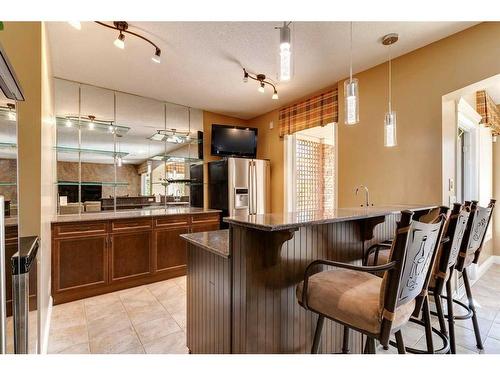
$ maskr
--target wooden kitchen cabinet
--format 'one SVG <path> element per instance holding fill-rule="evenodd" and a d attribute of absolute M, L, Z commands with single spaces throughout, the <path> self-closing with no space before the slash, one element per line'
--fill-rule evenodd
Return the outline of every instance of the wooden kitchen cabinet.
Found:
<path fill-rule="evenodd" d="M 52 255 L 52 278 L 53 292 L 57 293 L 70 290 L 72 294 L 77 294 L 85 289 L 94 288 L 99 285 L 105 285 L 108 280 L 108 237 L 105 233 L 104 235 L 91 235 L 84 237 L 64 237 L 53 240 Z"/>
<path fill-rule="evenodd" d="M 169 215 L 143 218 L 132 218 L 56 223 L 52 223 L 52 296 L 55 304 L 62 303 L 144 284 L 181 276 L 186 274 L 187 253 L 185 241 L 180 238 L 181 234 L 219 229 L 219 213 L 214 213 Z"/>
<path fill-rule="evenodd" d="M 151 261 L 151 255 L 152 235 L 150 231 L 140 231 L 138 232 L 120 233 L 111 235 L 111 282 L 133 278 L 146 275 L 152 272 Z"/>
<path fill-rule="evenodd" d="M 187 257 L 185 241 L 179 235 L 189 233 L 190 227 L 186 225 L 167 229 L 155 230 L 156 267 L 156 271 L 159 272 L 165 271 L 182 267 L 185 269 L 187 262 Z"/>

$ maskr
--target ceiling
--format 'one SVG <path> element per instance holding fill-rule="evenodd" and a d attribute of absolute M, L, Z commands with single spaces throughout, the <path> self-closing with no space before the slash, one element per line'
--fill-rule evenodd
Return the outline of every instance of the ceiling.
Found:
<path fill-rule="evenodd" d="M 130 30 L 141 33 L 155 42 L 162 50 L 162 61 L 160 65 L 152 62 L 153 47 L 141 40 L 127 35 L 125 50 L 120 50 L 112 45 L 118 33 L 91 22 L 83 22 L 80 32 L 65 22 L 49 22 L 49 34 L 54 76 L 149 97 L 246 119 L 253 118 L 336 82 L 348 75 L 349 53 L 349 22 L 293 22 L 291 26 L 294 74 L 291 81 L 278 86 L 280 100 L 271 100 L 272 92 L 258 93 L 256 82 L 243 83 L 242 66 L 255 73 L 264 73 L 272 79 L 277 76 L 279 32 L 273 28 L 281 22 L 130 22 Z M 381 36 L 396 31 L 400 36 L 399 42 L 393 46 L 393 56 L 399 56 L 474 25 L 477 22 L 356 22 L 353 26 L 353 59 L 354 71 L 362 71 L 387 60 L 387 48 L 380 43 Z"/>

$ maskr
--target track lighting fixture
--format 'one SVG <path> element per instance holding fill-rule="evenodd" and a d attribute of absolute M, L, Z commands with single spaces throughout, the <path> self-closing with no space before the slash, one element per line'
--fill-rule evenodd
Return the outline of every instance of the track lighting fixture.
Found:
<path fill-rule="evenodd" d="M 161 49 L 153 42 L 149 39 L 137 33 L 128 30 L 129 24 L 125 21 L 114 21 L 112 26 L 108 24 L 98 21 L 94 22 L 104 27 L 119 31 L 119 36 L 115 39 L 114 44 L 117 48 L 124 49 L 125 47 L 125 34 L 129 34 L 141 39 L 152 45 L 155 49 L 155 51 L 151 58 L 152 62 L 159 63 L 161 62 Z"/>
<path fill-rule="evenodd" d="M 161 62 L 160 58 L 161 54 L 161 50 L 158 48 L 157 47 L 155 53 L 152 57 L 152 61 L 156 63 L 160 63 Z"/>
<path fill-rule="evenodd" d="M 118 36 L 116 40 L 115 38 L 114 44 L 117 48 L 122 49 L 126 48 L 125 47 L 125 35 L 120 31 L 120 32 Z"/>
<path fill-rule="evenodd" d="M 89 130 L 94 130 L 95 126 L 94 122 L 95 118 L 95 116 L 91 115 L 89 115 L 88 118 L 90 120 L 88 124 L 88 125 Z"/>
<path fill-rule="evenodd" d="M 259 86 L 257 90 L 261 93 L 265 93 L 265 86 L 266 84 L 272 87 L 273 88 L 273 92 L 272 99 L 276 100 L 279 98 L 277 90 L 274 84 L 269 81 L 266 80 L 266 76 L 264 74 L 260 74 L 254 75 L 247 72 L 245 68 L 243 68 L 244 75 L 243 77 L 243 81 L 244 83 L 248 82 L 248 78 L 249 78 L 255 81 L 259 82 Z"/>
<path fill-rule="evenodd" d="M 17 115 L 15 111 L 15 104 L 9 103 L 7 103 L 8 111 L 8 119 L 12 121 L 16 121 L 17 117 Z"/>

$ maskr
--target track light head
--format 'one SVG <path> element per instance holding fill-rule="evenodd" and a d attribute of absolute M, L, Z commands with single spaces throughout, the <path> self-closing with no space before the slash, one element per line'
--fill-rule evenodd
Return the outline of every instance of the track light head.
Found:
<path fill-rule="evenodd" d="M 125 39 L 125 35 L 120 31 L 119 35 L 116 40 L 115 38 L 114 44 L 117 48 L 122 49 L 126 48 L 125 47 L 125 43 L 124 41 Z"/>
<path fill-rule="evenodd" d="M 156 48 L 155 51 L 155 53 L 152 57 L 152 61 L 156 63 L 160 63 L 161 61 L 160 57 L 161 55 L 161 50 L 158 48 Z"/>
<path fill-rule="evenodd" d="M 274 94 L 273 92 L 272 98 L 273 100 L 277 100 L 279 99 L 278 94 L 276 89 L 274 89 Z"/>

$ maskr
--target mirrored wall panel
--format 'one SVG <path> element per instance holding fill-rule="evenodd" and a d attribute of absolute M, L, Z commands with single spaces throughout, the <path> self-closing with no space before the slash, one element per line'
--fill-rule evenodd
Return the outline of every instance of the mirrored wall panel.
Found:
<path fill-rule="evenodd" d="M 203 205 L 203 169 L 202 140 L 203 118 L 201 110 L 74 82 L 56 79 L 55 85 L 57 129 L 58 214 L 78 214 L 114 210 L 161 208 L 177 205 Z"/>

